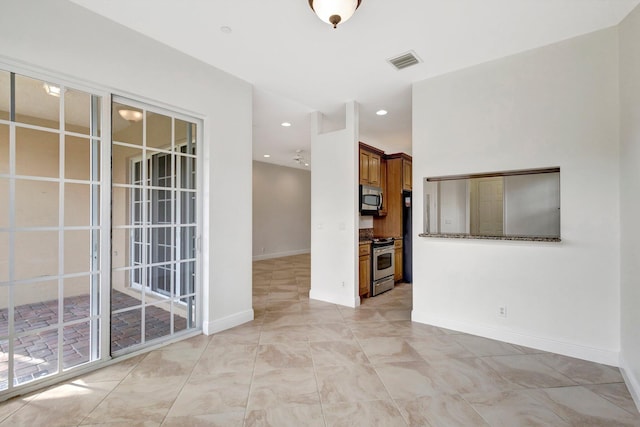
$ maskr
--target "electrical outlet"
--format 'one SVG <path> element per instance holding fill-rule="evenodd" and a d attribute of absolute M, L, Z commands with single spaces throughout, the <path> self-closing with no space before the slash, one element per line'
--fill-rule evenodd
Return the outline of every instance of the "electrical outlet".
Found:
<path fill-rule="evenodd" d="M 341 283 L 342 287 L 345 287 L 345 283 L 343 280 Z"/>
<path fill-rule="evenodd" d="M 506 318 L 507 316 L 507 307 L 505 306 L 501 306 L 499 307 L 498 308 L 498 316 Z"/>

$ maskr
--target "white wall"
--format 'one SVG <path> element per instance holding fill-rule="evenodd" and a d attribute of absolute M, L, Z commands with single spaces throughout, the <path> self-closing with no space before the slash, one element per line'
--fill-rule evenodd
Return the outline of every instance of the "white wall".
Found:
<path fill-rule="evenodd" d="M 423 177 L 558 166 L 562 169 L 562 243 L 547 243 L 440 239 L 417 237 L 414 242 L 414 320 L 609 364 L 618 364 L 620 303 L 619 286 L 619 187 L 617 33 L 615 27 L 417 83 L 413 89 L 413 156 L 414 188 L 422 188 Z M 414 230 L 422 229 L 422 191 L 415 191 Z M 508 318 L 498 317 L 498 306 L 507 306 Z"/>
<path fill-rule="evenodd" d="M 358 199 L 358 105 L 354 102 L 348 102 L 346 110 L 346 129 L 320 134 L 322 126 L 320 113 L 313 113 L 311 123 L 311 146 L 314 162 L 311 174 L 312 197 L 311 206 L 311 281 L 310 298 L 352 307 L 359 305 L 357 260 L 358 254 L 358 229 L 359 221 L 357 205 Z"/>
<path fill-rule="evenodd" d="M 4 58 L 26 63 L 40 70 L 51 70 L 55 75 L 83 80 L 114 92 L 148 100 L 184 111 L 190 111 L 204 118 L 204 196 L 205 203 L 211 199 L 212 205 L 205 204 L 205 227 L 203 237 L 204 273 L 204 331 L 212 332 L 253 319 L 251 299 L 251 221 L 252 87 L 247 83 L 66 1 L 51 0 L 34 2 L 3 2 L 0 18 L 0 44 Z"/>
<path fill-rule="evenodd" d="M 621 147 L 621 172 L 620 176 L 621 196 L 621 351 L 620 364 L 630 389 L 635 399 L 636 404 L 640 409 L 640 261 L 640 198 L 640 43 L 640 6 L 636 8 L 619 26 L 620 52 Z"/>
<path fill-rule="evenodd" d="M 253 161 L 253 259 L 258 260 L 305 253 L 310 252 L 311 228 L 311 171 Z"/>

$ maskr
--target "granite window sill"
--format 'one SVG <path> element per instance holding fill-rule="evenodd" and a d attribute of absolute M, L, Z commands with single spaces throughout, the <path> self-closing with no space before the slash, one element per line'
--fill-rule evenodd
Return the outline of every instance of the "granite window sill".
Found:
<path fill-rule="evenodd" d="M 561 239 L 557 237 L 542 237 L 520 236 L 488 236 L 464 234 L 440 234 L 420 233 L 419 237 L 434 238 L 461 239 L 482 240 L 495 240 L 518 241 L 545 242 L 561 242 Z"/>

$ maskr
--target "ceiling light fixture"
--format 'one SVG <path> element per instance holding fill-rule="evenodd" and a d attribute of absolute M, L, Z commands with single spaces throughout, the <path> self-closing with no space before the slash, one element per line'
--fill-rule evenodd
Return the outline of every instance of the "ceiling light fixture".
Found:
<path fill-rule="evenodd" d="M 356 9 L 360 6 L 361 0 L 309 0 L 309 4 L 311 8 L 321 20 L 332 25 L 335 29 L 339 23 L 346 22 L 354 13 Z"/>
<path fill-rule="evenodd" d="M 126 120 L 130 122 L 138 122 L 143 119 L 143 114 L 141 111 L 126 109 L 119 109 L 118 112 L 121 117 Z"/>
<path fill-rule="evenodd" d="M 286 127 L 290 127 L 291 125 L 291 123 L 289 122 L 285 122 L 281 123 L 281 126 Z"/>
<path fill-rule="evenodd" d="M 293 159 L 294 162 L 301 166 L 303 165 L 307 167 L 309 166 L 309 162 L 305 158 L 303 154 L 301 154 L 305 151 L 299 149 L 295 151 L 296 154 Z"/>
<path fill-rule="evenodd" d="M 268 154 L 264 154 L 263 157 L 265 158 L 269 158 L 272 157 Z"/>
<path fill-rule="evenodd" d="M 58 86 L 48 83 L 45 82 L 43 85 L 44 91 L 49 95 L 56 97 L 60 97 L 62 91 L 60 86 Z"/>
<path fill-rule="evenodd" d="M 386 110 L 382 109 L 376 112 L 376 115 L 381 116 L 387 115 L 388 112 Z"/>

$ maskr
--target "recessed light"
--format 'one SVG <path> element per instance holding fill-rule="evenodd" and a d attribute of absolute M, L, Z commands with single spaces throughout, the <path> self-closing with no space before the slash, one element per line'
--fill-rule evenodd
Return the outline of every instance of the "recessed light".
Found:
<path fill-rule="evenodd" d="M 272 157 L 268 154 L 264 154 L 263 157 L 265 158 L 269 158 Z"/>
<path fill-rule="evenodd" d="M 307 167 L 309 166 L 309 163 L 307 163 L 303 164 Z"/>
<path fill-rule="evenodd" d="M 387 115 L 387 110 L 381 109 L 376 112 L 377 115 L 382 116 Z"/>
<path fill-rule="evenodd" d="M 285 122 L 281 123 L 281 126 L 286 127 L 290 127 L 291 125 L 292 124 L 288 122 Z"/>
<path fill-rule="evenodd" d="M 229 34 L 232 33 L 232 28 L 228 26 L 221 26 L 220 29 L 221 32 L 225 34 Z"/>

